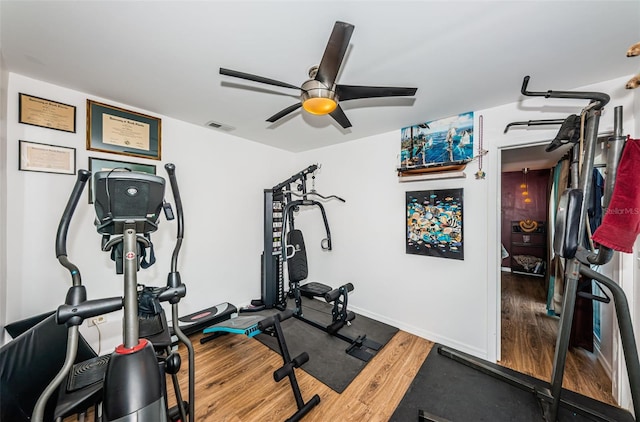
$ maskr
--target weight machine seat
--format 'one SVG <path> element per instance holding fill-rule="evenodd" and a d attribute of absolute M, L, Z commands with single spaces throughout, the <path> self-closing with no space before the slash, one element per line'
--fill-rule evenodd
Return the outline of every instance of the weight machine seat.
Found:
<path fill-rule="evenodd" d="M 330 292 L 332 289 L 331 287 L 321 283 L 317 282 L 309 282 L 299 287 L 300 293 L 304 296 L 309 298 L 320 297 L 324 297 L 326 293 Z"/>

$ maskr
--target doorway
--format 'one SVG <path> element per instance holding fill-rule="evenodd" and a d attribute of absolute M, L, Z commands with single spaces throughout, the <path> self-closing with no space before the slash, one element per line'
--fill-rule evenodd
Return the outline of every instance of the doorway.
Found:
<path fill-rule="evenodd" d="M 553 236 L 553 224 L 549 222 L 549 193 L 548 189 L 553 167 L 566 154 L 567 149 L 556 150 L 552 154 L 544 152 L 547 143 L 539 145 L 526 145 L 515 148 L 501 148 L 500 211 L 500 240 L 510 256 L 501 260 L 500 293 L 500 364 L 523 373 L 548 381 L 551 375 L 559 318 L 549 311 L 549 261 L 548 254 Z M 616 404 L 612 394 L 611 378 L 595 354 L 576 348 L 569 351 L 564 384 L 566 388 L 607 403 Z M 536 266 L 544 256 L 542 271 Z"/>

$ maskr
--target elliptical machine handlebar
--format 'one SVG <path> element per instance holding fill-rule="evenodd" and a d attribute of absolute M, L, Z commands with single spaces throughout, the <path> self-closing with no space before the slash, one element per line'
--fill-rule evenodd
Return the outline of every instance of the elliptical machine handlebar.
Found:
<path fill-rule="evenodd" d="M 594 107 L 597 110 L 602 108 L 610 101 L 610 96 L 604 93 L 594 92 L 566 91 L 557 91 L 549 90 L 545 92 L 539 92 L 527 91 L 528 84 L 531 77 L 527 75 L 524 78 L 521 90 L 521 93 L 526 96 L 542 96 L 546 98 L 561 98 L 586 99 L 595 102 Z"/>
<path fill-rule="evenodd" d="M 159 301 L 167 301 L 171 304 L 172 314 L 172 326 L 174 333 L 177 337 L 187 348 L 188 364 L 188 420 L 193 421 L 195 417 L 195 359 L 194 350 L 192 344 L 179 326 L 178 302 L 186 295 L 186 286 L 181 282 L 181 278 L 177 268 L 178 258 L 182 243 L 184 234 L 184 219 L 182 202 L 175 172 L 175 165 L 172 163 L 168 163 L 164 166 L 168 176 L 176 208 L 177 227 L 176 242 L 172 255 L 171 266 L 167 278 L 167 288 L 157 296 Z"/>
<path fill-rule="evenodd" d="M 184 234 L 184 222 L 182 202 L 175 174 L 175 165 L 171 163 L 165 164 L 165 169 L 167 172 L 176 208 L 177 226 L 177 238 L 175 247 L 172 255 L 171 268 L 171 272 L 173 273 L 177 271 L 177 260 Z"/>
<path fill-rule="evenodd" d="M 56 256 L 60 263 L 71 272 L 73 285 L 76 286 L 81 284 L 81 280 L 79 270 L 76 266 L 67 259 L 67 251 L 66 244 L 69 225 L 78 203 L 87 181 L 91 178 L 91 172 L 82 169 L 78 171 L 77 179 L 62 216 L 58 227 L 56 239 Z"/>

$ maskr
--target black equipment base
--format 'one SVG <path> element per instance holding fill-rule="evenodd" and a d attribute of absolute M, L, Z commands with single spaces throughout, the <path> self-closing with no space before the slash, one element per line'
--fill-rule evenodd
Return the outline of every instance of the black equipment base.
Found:
<path fill-rule="evenodd" d="M 281 324 L 286 337 L 288 345 L 293 356 L 307 351 L 312 359 L 301 368 L 306 372 L 338 393 L 342 393 L 366 366 L 367 362 L 346 353 L 345 349 L 350 345 L 320 329 L 310 329 L 306 323 L 296 318 L 291 318 Z M 397 332 L 397 328 L 372 319 L 362 315 L 357 315 L 357 324 L 343 327 L 341 333 L 352 338 L 356 338 L 364 333 L 384 345 L 388 343 Z M 331 321 L 331 306 L 323 301 L 303 298 L 305 315 L 321 323 L 327 323 Z M 254 337 L 273 350 L 278 351 L 278 345 L 274 338 L 268 335 L 262 334 Z M 264 310 L 264 315 L 272 314 L 274 310 Z M 376 353 L 371 350 L 367 352 Z"/>
<path fill-rule="evenodd" d="M 537 391 L 543 392 L 549 383 L 509 369 L 436 344 L 431 351 L 399 405 L 392 416 L 391 421 L 422 421 L 435 422 L 458 421 L 508 421 L 537 422 L 543 420 L 539 396 L 534 392 L 523 389 L 522 384 L 532 385 Z M 558 418 L 560 422 L 571 421 L 591 421 L 595 420 L 623 422 L 636 420 L 628 411 L 592 399 L 567 390 L 562 390 L 562 401 Z M 506 382 L 479 370 L 457 361 L 454 355 L 450 358 L 440 354 L 450 352 L 467 360 L 480 362 L 489 369 L 500 372 L 505 378 L 514 380 Z M 582 414 L 580 409 L 589 409 L 592 414 L 588 417 Z M 574 406 L 569 408 L 571 402 Z"/>
<path fill-rule="evenodd" d="M 377 351 L 382 348 L 382 344 L 366 338 L 366 334 L 353 338 L 337 332 L 330 332 L 327 327 L 312 320 L 307 319 L 301 315 L 294 314 L 295 318 L 347 343 L 350 343 L 345 352 L 367 363 L 375 355 L 367 349 Z"/>

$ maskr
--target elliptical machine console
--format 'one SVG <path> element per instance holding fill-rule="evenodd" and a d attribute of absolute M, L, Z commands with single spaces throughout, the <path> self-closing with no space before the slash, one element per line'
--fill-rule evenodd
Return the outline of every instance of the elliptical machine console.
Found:
<path fill-rule="evenodd" d="M 164 201 L 165 181 L 162 177 L 150 174 L 124 171 L 111 171 L 96 172 L 94 176 L 94 205 L 97 219 L 96 223 L 98 233 L 105 235 L 122 234 L 126 221 L 134 221 L 136 233 L 150 233 L 156 231 L 158 227 L 158 221 Z"/>

